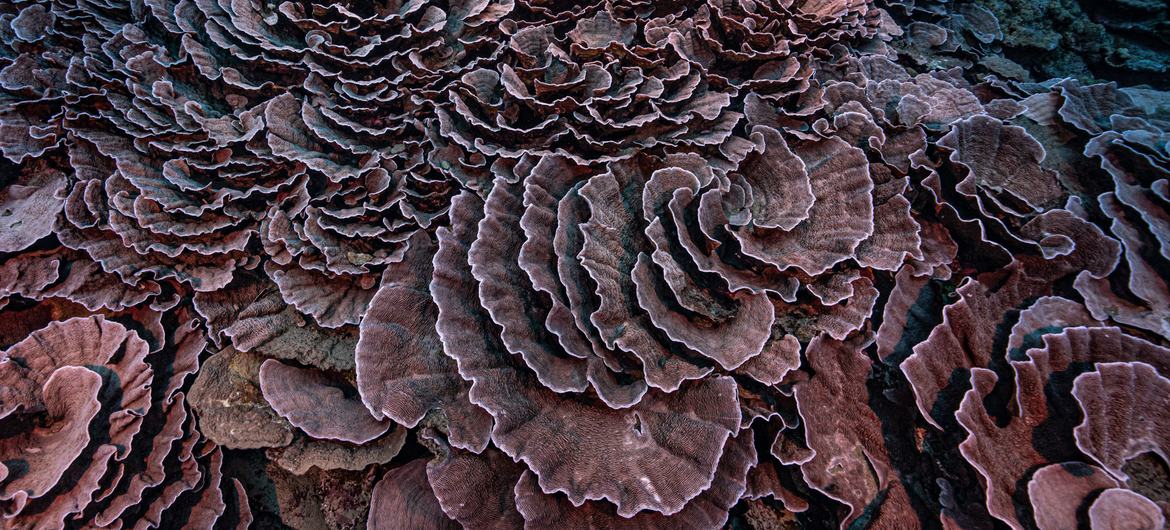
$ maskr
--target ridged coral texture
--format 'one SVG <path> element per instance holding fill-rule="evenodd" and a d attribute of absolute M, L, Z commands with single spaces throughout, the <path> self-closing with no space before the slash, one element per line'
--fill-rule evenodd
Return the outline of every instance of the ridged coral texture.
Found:
<path fill-rule="evenodd" d="M 1170 94 L 1170 9 L 1158 0 L 666 0 L 9 0 L 0 2 L 0 528 L 387 529 L 1161 529 L 1170 514 Z"/>

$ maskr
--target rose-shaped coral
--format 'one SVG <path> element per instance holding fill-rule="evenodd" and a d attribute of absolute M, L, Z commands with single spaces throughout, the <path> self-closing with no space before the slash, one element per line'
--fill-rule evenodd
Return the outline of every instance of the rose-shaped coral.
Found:
<path fill-rule="evenodd" d="M 903 205 L 888 214 L 907 221 L 874 224 L 875 183 L 862 150 L 840 139 L 790 140 L 773 127 L 758 124 L 742 142 L 744 149 L 721 169 L 695 153 L 639 154 L 592 167 L 562 155 L 522 156 L 492 182 L 486 200 L 466 191 L 452 201 L 450 228 L 440 228 L 427 298 L 426 265 L 407 268 L 420 278 L 382 286 L 363 324 L 357 362 L 359 389 L 370 408 L 412 426 L 435 410 L 443 414 L 428 424 L 448 433 L 451 454 L 483 451 L 487 440 L 524 465 L 513 472 L 517 506 L 529 525 L 587 517 L 594 521 L 657 518 L 702 527 L 725 520 L 731 504 L 726 488 L 743 493 L 752 459 L 737 461 L 747 426 L 774 413 L 755 408 L 755 399 L 784 399 L 771 386 L 799 367 L 801 344 L 824 330 L 841 339 L 863 326 L 877 299 L 870 269 L 842 266 L 860 248 L 866 249 L 865 266 L 893 269 L 920 255 L 917 224 Z M 467 524 L 449 491 L 434 491 L 452 517 Z M 488 412 L 490 420 L 465 413 L 470 402 Z M 880 197 L 898 196 L 896 181 Z M 560 447 L 560 440 L 579 440 L 577 448 Z M 907 226 L 913 238 L 897 237 Z M 434 324 L 438 337 L 425 338 Z"/>
<path fill-rule="evenodd" d="M 999 53 L 1019 31 L 994 19 L 999 6 L 928 0 L 647 1 L 431 0 L 364 2 L 205 0 L 18 1 L 0 7 L 0 359 L 0 516 L 12 527 L 623 528 L 945 528 L 1165 525 L 1167 376 L 1169 106 L 1165 92 L 1067 80 L 1030 83 L 1025 68 Z"/>
<path fill-rule="evenodd" d="M 735 91 L 712 87 L 700 67 L 681 56 L 647 42 L 637 29 L 639 21 L 626 19 L 608 7 L 591 18 L 582 18 L 563 38 L 552 24 L 534 25 L 514 32 L 496 65 L 468 71 L 447 90 L 447 102 L 436 109 L 440 133 L 470 152 L 514 158 L 522 154 L 562 154 L 580 162 L 623 158 L 640 149 L 664 145 L 719 145 L 742 115 L 728 108 Z"/>
<path fill-rule="evenodd" d="M 68 520 L 98 527 L 133 524 L 148 527 L 186 525 L 197 527 L 236 523 L 246 526 L 252 517 L 240 483 L 223 478 L 221 450 L 200 435 L 181 388 L 187 376 L 196 371 L 205 340 L 196 320 L 163 323 L 159 314 L 144 313 L 132 324 L 146 328 L 146 338 L 116 321 L 98 315 L 53 322 L 5 350 L 0 363 L 0 379 L 3 383 L 1 412 L 6 434 L 0 445 L 0 485 L 7 527 L 62 527 Z M 174 331 L 162 333 L 164 324 Z"/>
<path fill-rule="evenodd" d="M 877 24 L 883 12 L 867 1 L 723 2 L 708 1 L 700 5 L 693 16 L 683 19 L 670 17 L 653 20 L 647 24 L 647 37 L 653 44 L 668 44 L 681 55 L 702 67 L 718 85 L 729 85 L 738 89 L 747 89 L 775 97 L 797 93 L 809 88 L 810 60 L 836 42 L 860 40 L 877 34 Z"/>

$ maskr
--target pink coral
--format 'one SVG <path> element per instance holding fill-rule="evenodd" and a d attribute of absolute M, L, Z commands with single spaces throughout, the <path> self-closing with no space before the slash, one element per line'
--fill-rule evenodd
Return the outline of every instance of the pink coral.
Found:
<path fill-rule="evenodd" d="M 386 2 L 155 0 L 19 0 L 0 5 L 0 383 L 0 514 L 7 526 L 400 528 L 707 528 L 799 525 L 808 528 L 1037 527 L 1164 525 L 1170 360 L 1170 96 L 1152 89 L 1065 80 L 1028 82 L 1026 69 L 999 53 L 1010 32 L 987 6 L 943 0 L 757 0 L 711 1 L 390 0 Z"/>
<path fill-rule="evenodd" d="M 241 484 L 222 477 L 222 450 L 199 434 L 181 388 L 186 377 L 196 370 L 205 339 L 193 320 L 180 324 L 171 335 L 143 337 L 116 321 L 97 316 L 53 322 L 6 350 L 0 363 L 0 379 L 4 380 L 3 421 L 16 429 L 0 443 L 4 463 L 0 470 L 5 520 L 14 527 L 60 526 L 75 518 L 100 527 L 116 524 L 137 524 L 145 527 L 176 524 L 209 525 L 217 520 L 246 522 L 250 516 L 246 500 L 235 500 Z M 146 313 L 142 322 L 126 321 L 147 326 L 161 315 Z M 175 504 L 186 508 L 167 510 Z"/>

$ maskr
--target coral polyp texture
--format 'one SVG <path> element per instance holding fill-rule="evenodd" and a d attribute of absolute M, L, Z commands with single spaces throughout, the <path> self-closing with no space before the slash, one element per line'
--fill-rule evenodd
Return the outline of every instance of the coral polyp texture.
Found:
<path fill-rule="evenodd" d="M 1158 2 L 1125 1 L 1109 7 L 1072 0 L 586 0 L 14 0 L 0 3 L 0 528 L 593 529 L 1161 529 L 1170 512 L 1170 95 L 1170 11 Z"/>

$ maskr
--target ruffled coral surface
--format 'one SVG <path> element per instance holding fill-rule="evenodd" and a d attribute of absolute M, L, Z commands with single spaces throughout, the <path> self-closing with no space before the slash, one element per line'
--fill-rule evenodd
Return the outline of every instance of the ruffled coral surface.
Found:
<path fill-rule="evenodd" d="M 1113 10 L 1078 1 L 859 0 L 555 1 L 547 0 L 14 0 L 0 5 L 0 528 L 211 528 L 386 529 L 1163 528 L 1170 511 L 1170 102 L 1165 5 L 1127 0 Z"/>

